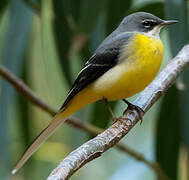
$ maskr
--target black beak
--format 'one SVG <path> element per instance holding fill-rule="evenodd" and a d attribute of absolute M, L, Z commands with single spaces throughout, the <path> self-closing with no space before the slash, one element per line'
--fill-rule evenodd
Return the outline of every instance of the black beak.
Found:
<path fill-rule="evenodd" d="M 163 25 L 163 26 L 177 23 L 179 22 L 176 20 L 166 20 L 162 22 L 161 25 Z"/>

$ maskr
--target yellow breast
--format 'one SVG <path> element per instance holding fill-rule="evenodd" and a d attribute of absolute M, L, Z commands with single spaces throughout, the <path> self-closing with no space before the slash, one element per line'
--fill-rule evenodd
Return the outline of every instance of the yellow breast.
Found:
<path fill-rule="evenodd" d="M 131 42 L 124 48 L 120 57 L 120 63 L 106 73 L 92 84 L 92 88 L 95 92 L 101 96 L 110 100 L 116 100 L 129 97 L 139 92 L 145 88 L 154 78 L 159 70 L 162 62 L 163 56 L 163 45 L 160 39 L 158 38 L 149 37 L 143 34 L 136 34 Z"/>

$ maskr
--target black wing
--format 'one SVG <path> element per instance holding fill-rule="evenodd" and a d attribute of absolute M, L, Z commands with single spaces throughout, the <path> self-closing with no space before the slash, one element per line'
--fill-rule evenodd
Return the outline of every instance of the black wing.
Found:
<path fill-rule="evenodd" d="M 88 85 L 97 79 L 101 76 L 111 68 L 116 65 L 119 52 L 119 49 L 109 49 L 109 50 L 103 53 L 98 53 L 93 55 L 87 62 L 83 68 L 80 72 L 77 78 L 73 84 L 65 101 L 60 110 L 63 110 L 71 99 L 78 93 Z"/>

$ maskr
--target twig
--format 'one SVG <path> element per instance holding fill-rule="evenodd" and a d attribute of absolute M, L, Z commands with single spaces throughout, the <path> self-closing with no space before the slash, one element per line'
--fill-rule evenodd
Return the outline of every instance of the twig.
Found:
<path fill-rule="evenodd" d="M 22 94 L 32 103 L 48 113 L 53 116 L 59 111 L 46 103 L 34 94 L 32 90 L 19 78 L 17 77 L 6 68 L 1 65 L 0 66 L 0 76 L 1 76 L 5 79 L 11 84 L 12 84 L 17 91 Z M 65 122 L 79 129 L 83 130 L 83 131 L 96 136 L 98 134 L 103 132 L 104 130 L 88 123 L 80 121 L 79 119 L 72 118 L 68 118 Z M 120 143 L 118 143 L 116 147 L 118 149 L 125 153 L 129 154 L 131 156 L 137 160 L 145 163 L 150 167 L 156 172 L 157 171 L 155 167 L 157 166 L 160 171 L 162 171 L 158 164 L 149 161 L 142 156 L 143 155 L 138 154 L 124 145 Z"/>
<path fill-rule="evenodd" d="M 26 85 L 25 84 L 22 80 L 17 77 L 6 68 L 1 65 L 0 66 L 0 76 L 1 76 L 5 79 L 11 84 L 13 85 L 15 89 L 29 99 L 29 101 L 30 101 L 37 106 L 39 106 L 39 107 L 53 116 L 56 114 L 57 110 L 54 108 L 50 106 L 42 100 L 36 96 L 30 88 Z"/>
<path fill-rule="evenodd" d="M 131 110 L 127 109 L 126 114 L 106 130 L 100 134 L 96 137 L 85 143 L 78 148 L 72 152 L 60 163 L 58 167 L 54 169 L 50 175 L 49 174 L 48 180 L 66 180 L 72 175 L 80 168 L 90 161 L 102 155 L 106 151 L 113 146 L 123 138 L 135 125 L 139 120 L 138 114 L 135 110 Z M 140 95 L 136 100 L 134 104 L 142 108 L 146 112 L 161 96 L 174 82 L 175 80 L 183 70 L 185 66 L 189 64 L 189 45 L 186 45 L 180 52 L 155 79 Z M 160 180 L 162 174 L 158 174 Z M 128 120 L 123 120 L 123 118 L 126 119 Z"/>
<path fill-rule="evenodd" d="M 139 152 L 135 152 L 133 149 L 129 149 L 127 146 L 125 150 L 125 146 L 121 145 L 123 144 L 117 143 L 116 146 L 117 148 L 118 146 L 119 150 L 123 150 L 123 151 L 128 153 L 130 156 L 135 157 L 136 160 L 143 162 L 147 165 L 153 169 L 159 179 L 164 180 L 169 180 L 169 179 L 162 169 L 161 168 L 158 163 L 154 162 L 152 162 L 146 159 L 143 155 L 138 153 Z"/>

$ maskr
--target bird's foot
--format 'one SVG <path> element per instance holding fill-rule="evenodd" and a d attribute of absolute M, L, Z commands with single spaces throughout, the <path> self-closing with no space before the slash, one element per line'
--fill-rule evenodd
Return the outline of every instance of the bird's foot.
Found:
<path fill-rule="evenodd" d="M 142 124 L 142 120 L 144 113 L 144 111 L 138 106 L 134 105 L 126 100 L 124 98 L 123 100 L 128 106 L 128 107 L 123 113 L 124 116 L 129 108 L 129 110 L 136 110 L 138 114 L 139 118 L 140 122 L 141 120 L 140 124 Z M 118 117 L 115 117 L 110 106 L 109 101 L 108 103 L 107 99 L 104 99 L 105 102 L 108 108 L 108 110 L 110 114 L 113 121 L 113 124 L 117 122 L 119 120 L 126 120 L 127 122 L 128 118 L 120 117 L 116 118 Z"/>
<path fill-rule="evenodd" d="M 109 103 L 107 100 L 108 99 L 103 99 L 108 108 L 108 110 L 111 116 L 113 123 L 112 124 L 116 123 L 119 119 L 120 121 L 120 117 L 116 118 L 118 117 L 114 117 L 116 116 L 114 115 Z"/>
<path fill-rule="evenodd" d="M 124 116 L 129 108 L 129 110 L 136 110 L 138 114 L 140 122 L 141 125 L 143 121 L 144 112 L 145 113 L 142 108 L 141 108 L 138 106 L 134 105 L 126 100 L 124 98 L 123 100 L 128 106 L 128 107 L 123 113 Z"/>
<path fill-rule="evenodd" d="M 113 120 L 112 124 L 116 123 L 119 119 L 120 121 L 120 118 L 118 118 L 114 116 L 113 118 L 112 116 L 112 122 Z"/>

